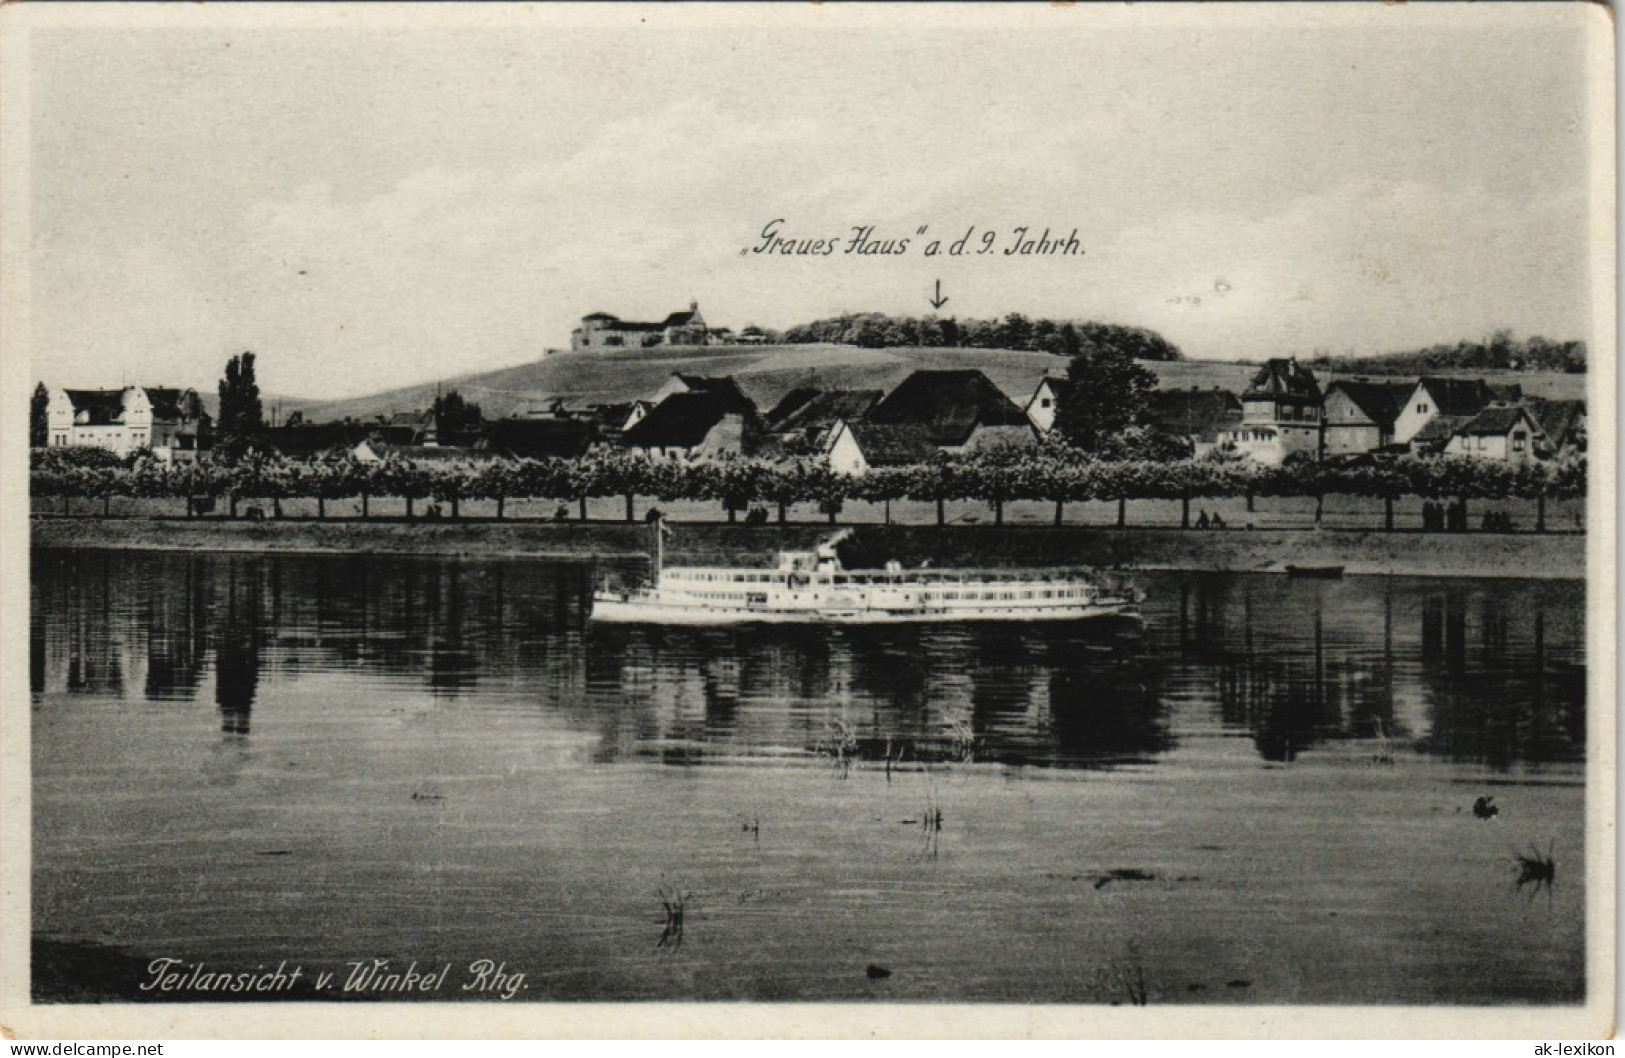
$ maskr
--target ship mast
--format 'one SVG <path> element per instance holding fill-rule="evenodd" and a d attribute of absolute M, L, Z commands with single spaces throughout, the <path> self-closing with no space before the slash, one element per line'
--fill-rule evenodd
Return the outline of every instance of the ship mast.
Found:
<path fill-rule="evenodd" d="M 653 578 L 653 587 L 658 590 L 661 586 L 663 566 L 663 552 L 664 538 L 667 531 L 664 521 L 664 516 L 658 514 L 650 523 L 653 536 L 651 555 Z"/>

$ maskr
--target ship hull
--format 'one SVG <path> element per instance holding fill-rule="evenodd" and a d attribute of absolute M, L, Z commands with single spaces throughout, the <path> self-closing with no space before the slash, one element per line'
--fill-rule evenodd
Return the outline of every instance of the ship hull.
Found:
<path fill-rule="evenodd" d="M 872 608 L 843 610 L 746 608 L 702 608 L 691 605 L 644 600 L 626 600 L 618 596 L 596 597 L 590 619 L 597 623 L 709 626 L 745 624 L 842 625 L 874 625 L 1015 622 L 1065 622 L 1104 618 L 1139 618 L 1135 603 L 1124 600 L 1105 600 L 1061 607 L 920 608 L 891 610 Z"/>

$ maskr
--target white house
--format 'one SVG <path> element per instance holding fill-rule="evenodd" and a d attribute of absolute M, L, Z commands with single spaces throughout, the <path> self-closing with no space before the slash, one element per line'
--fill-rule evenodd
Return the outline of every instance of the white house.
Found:
<path fill-rule="evenodd" d="M 1415 385 L 1401 406 L 1393 424 L 1392 441 L 1396 444 L 1410 444 L 1430 421 L 1439 416 L 1473 417 L 1497 400 L 1512 403 L 1521 400 L 1521 388 L 1516 385 L 1505 386 L 1491 385 L 1480 379 L 1466 379 L 1422 377 Z"/>
<path fill-rule="evenodd" d="M 120 390 L 72 390 L 60 388 L 50 389 L 47 407 L 47 445 L 54 447 L 101 447 L 122 456 L 147 448 L 160 458 L 193 458 L 198 449 L 207 446 L 211 421 L 196 390 L 130 386 Z"/>
<path fill-rule="evenodd" d="M 1459 427 L 1444 448 L 1445 454 L 1516 463 L 1527 463 L 1537 459 L 1536 445 L 1545 447 L 1545 438 L 1538 423 L 1526 407 L 1519 405 L 1492 405 Z"/>
<path fill-rule="evenodd" d="M 924 428 L 917 426 L 876 424 L 861 420 L 840 419 L 826 432 L 824 454 L 831 469 L 838 473 L 850 476 L 862 476 L 877 467 L 914 465 L 927 462 L 936 457 L 940 451 Z"/>

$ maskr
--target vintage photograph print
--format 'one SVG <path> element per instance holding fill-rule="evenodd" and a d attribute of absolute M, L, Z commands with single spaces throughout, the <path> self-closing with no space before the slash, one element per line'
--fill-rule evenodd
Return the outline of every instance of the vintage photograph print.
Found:
<path fill-rule="evenodd" d="M 1599 4 L 1275 5 L 62 5 L 0 11 L 3 194 L 5 1026 L 17 1033 L 291 1034 L 1240 1034 L 1595 1036 L 1610 1031 L 1614 992 L 1614 56 L 1611 17 Z"/>

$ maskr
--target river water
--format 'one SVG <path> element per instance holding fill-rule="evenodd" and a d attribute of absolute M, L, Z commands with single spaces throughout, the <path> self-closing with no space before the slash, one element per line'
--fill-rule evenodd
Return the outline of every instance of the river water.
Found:
<path fill-rule="evenodd" d="M 39 551 L 34 554 L 32 643 L 33 893 L 37 999 L 206 999 L 207 972 L 331 971 L 322 995 L 341 998 L 519 1001 L 664 999 L 1134 1003 L 1572 1003 L 1584 1000 L 1585 607 L 1578 581 L 1358 578 L 1319 582 L 1264 575 L 1143 573 L 1144 624 L 689 630 L 589 627 L 589 594 L 606 565 L 452 559 Z M 154 959 L 194 976 L 166 987 L 148 973 Z"/>

